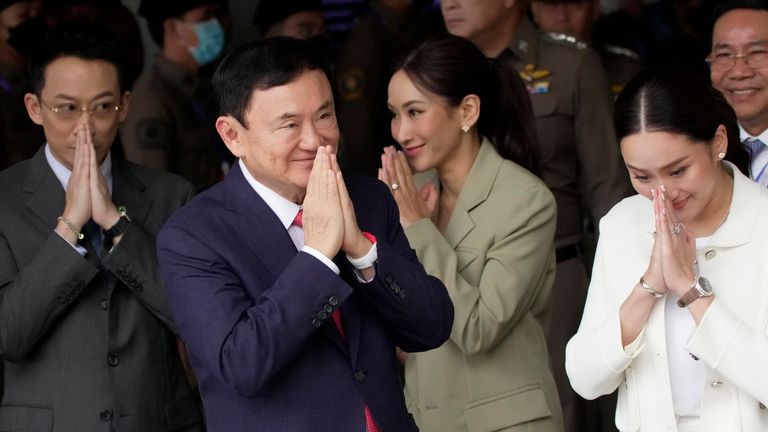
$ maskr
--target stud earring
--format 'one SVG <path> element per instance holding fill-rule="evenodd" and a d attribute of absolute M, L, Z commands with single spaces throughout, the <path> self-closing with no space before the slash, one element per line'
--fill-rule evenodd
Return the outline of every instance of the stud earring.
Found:
<path fill-rule="evenodd" d="M 470 128 L 467 124 L 463 124 L 461 127 L 461 130 L 465 133 L 467 133 L 468 132 Z"/>
<path fill-rule="evenodd" d="M 722 160 L 723 158 L 724 160 L 725 154 L 726 153 L 721 152 L 718 154 L 718 158 Z"/>

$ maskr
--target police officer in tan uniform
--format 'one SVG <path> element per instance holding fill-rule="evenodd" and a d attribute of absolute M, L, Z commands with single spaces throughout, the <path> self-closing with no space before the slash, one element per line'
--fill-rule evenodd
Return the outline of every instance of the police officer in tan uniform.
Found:
<path fill-rule="evenodd" d="M 610 90 L 614 96 L 618 95 L 629 80 L 643 68 L 638 54 L 627 48 L 613 45 L 596 45 L 592 37 L 592 30 L 601 13 L 599 0 L 532 0 L 530 10 L 534 21 L 541 31 L 551 33 L 552 38 L 565 40 L 574 44 L 585 43 L 598 52 L 605 70 Z"/>
<path fill-rule="evenodd" d="M 336 102 L 341 124 L 343 139 L 340 154 L 344 167 L 375 176 L 381 164 L 380 156 L 385 147 L 396 144 L 390 132 L 391 115 L 387 107 L 387 86 L 396 66 L 404 55 L 430 34 L 444 31 L 439 14 L 420 10 L 420 3 L 412 0 L 374 0 L 371 4 L 371 9 L 358 23 L 347 39 L 338 57 L 334 84 L 339 97 Z"/>
<path fill-rule="evenodd" d="M 164 169 L 180 175 L 189 181 L 199 190 L 209 187 L 221 178 L 225 151 L 213 127 L 216 113 L 212 108 L 210 81 L 201 72 L 201 67 L 215 61 L 223 51 L 225 36 L 220 18 L 227 8 L 218 0 L 184 0 L 169 2 L 142 0 L 138 13 L 146 18 L 152 36 L 161 47 L 161 51 L 151 68 L 140 76 L 132 94 L 132 108 L 120 132 L 126 159 L 146 166 Z"/>
<path fill-rule="evenodd" d="M 612 128 L 611 96 L 599 56 L 584 44 L 539 32 L 525 16 L 526 2 L 522 0 L 443 0 L 441 7 L 448 32 L 471 39 L 489 57 L 513 64 L 527 83 L 533 106 L 542 162 L 542 178 L 554 194 L 558 207 L 556 238 L 557 273 L 552 296 L 551 320 L 548 338 L 550 352 L 563 410 L 566 431 L 580 431 L 585 421 L 582 407 L 583 401 L 570 388 L 564 369 L 565 345 L 578 328 L 588 285 L 588 274 L 584 263 L 580 258 L 584 221 L 591 218 L 597 220 L 631 191 Z"/>

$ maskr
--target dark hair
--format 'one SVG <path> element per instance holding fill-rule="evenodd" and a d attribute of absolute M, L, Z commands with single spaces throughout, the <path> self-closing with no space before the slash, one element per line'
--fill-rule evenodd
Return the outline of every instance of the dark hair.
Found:
<path fill-rule="evenodd" d="M 712 17 L 712 25 L 722 16 L 731 11 L 741 9 L 763 11 L 768 12 L 768 1 L 764 0 L 720 0 L 714 5 Z"/>
<path fill-rule="evenodd" d="M 32 91 L 39 95 L 45 84 L 45 72 L 49 64 L 62 57 L 75 57 L 85 60 L 100 60 L 110 63 L 116 68 L 120 92 L 127 90 L 128 86 L 125 76 L 124 55 L 120 44 L 107 29 L 92 21 L 78 19 L 64 23 L 51 29 L 45 37 L 44 42 L 35 50 L 31 54 L 29 61 L 29 78 Z"/>
<path fill-rule="evenodd" d="M 494 60 L 489 59 L 469 40 L 449 34 L 441 34 L 428 39 L 404 58 L 396 69 L 404 71 L 417 87 L 442 99 L 450 106 L 457 107 L 467 95 L 476 94 L 481 100 L 481 113 L 477 124 L 479 133 L 489 139 L 503 158 L 513 161 L 538 175 L 540 167 L 532 108 L 526 88 L 517 72 Z"/>
<path fill-rule="evenodd" d="M 258 27 L 263 37 L 271 27 L 276 24 L 299 12 L 312 11 L 323 12 L 323 6 L 321 0 L 260 0 L 253 17 L 253 23 Z"/>
<path fill-rule="evenodd" d="M 288 37 L 275 37 L 243 44 L 225 57 L 216 70 L 212 79 L 215 94 L 221 114 L 231 116 L 247 127 L 244 117 L 253 92 L 257 90 L 264 90 L 290 83 L 305 71 L 321 70 L 328 79 L 329 73 L 324 59 L 314 47 L 306 41 Z"/>
<path fill-rule="evenodd" d="M 712 87 L 697 75 L 683 69 L 669 66 L 644 69 L 632 79 L 617 98 L 614 113 L 614 122 L 616 137 L 619 142 L 626 136 L 642 132 L 665 132 L 682 135 L 696 142 L 711 143 L 718 126 L 724 125 L 727 133 L 728 145 L 725 159 L 735 164 L 742 173 L 749 175 L 749 156 L 740 141 L 736 114 L 719 91 Z"/>

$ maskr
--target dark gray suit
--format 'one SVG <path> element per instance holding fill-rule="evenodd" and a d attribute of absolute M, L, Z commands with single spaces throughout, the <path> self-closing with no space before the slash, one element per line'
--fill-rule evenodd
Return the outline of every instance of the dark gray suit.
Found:
<path fill-rule="evenodd" d="M 113 164 L 113 203 L 126 208 L 132 222 L 118 245 L 99 260 L 91 246 L 85 259 L 53 230 L 65 205 L 65 191 L 49 166 L 42 148 L 33 158 L 0 173 L 0 356 L 5 362 L 5 388 L 0 405 L 0 432 L 65 432 L 116 431 L 121 432 L 192 431 L 202 430 L 200 414 L 179 359 L 174 329 L 157 269 L 155 250 L 155 234 L 169 215 L 192 196 L 192 187 L 179 177 L 116 160 Z"/>

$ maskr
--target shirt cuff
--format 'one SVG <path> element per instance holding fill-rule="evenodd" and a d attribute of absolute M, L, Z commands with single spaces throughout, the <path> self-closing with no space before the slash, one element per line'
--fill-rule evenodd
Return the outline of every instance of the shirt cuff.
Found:
<path fill-rule="evenodd" d="M 302 247 L 301 251 L 305 252 L 311 255 L 320 261 L 325 265 L 337 275 L 339 275 L 340 271 L 337 265 L 330 259 L 320 252 L 313 248 L 306 245 Z"/>
<path fill-rule="evenodd" d="M 63 236 L 57 231 L 53 230 L 60 237 L 69 245 L 83 257 L 85 257 L 87 253 L 87 249 L 79 245 L 73 245 Z"/>

